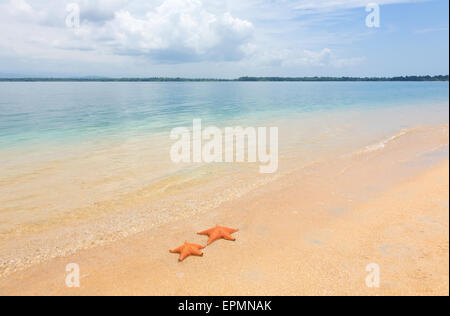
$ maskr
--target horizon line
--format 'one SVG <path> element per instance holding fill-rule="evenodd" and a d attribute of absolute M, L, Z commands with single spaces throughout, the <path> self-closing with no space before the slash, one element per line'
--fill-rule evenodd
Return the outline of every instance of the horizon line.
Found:
<path fill-rule="evenodd" d="M 449 75 L 410 75 L 408 76 L 372 77 L 342 76 L 340 77 L 334 76 L 320 76 L 290 77 L 266 76 L 261 77 L 257 76 L 245 76 L 233 79 L 219 78 L 203 78 L 173 77 L 103 77 L 99 76 L 67 77 L 10 77 L 0 78 L 0 82 L 34 82 L 45 81 L 49 82 L 53 81 L 68 82 L 72 81 L 87 82 L 145 82 L 255 82 L 259 81 L 274 82 L 280 81 L 303 82 L 316 82 L 320 81 L 324 82 L 329 81 L 345 81 L 349 82 L 354 81 L 449 81 Z"/>

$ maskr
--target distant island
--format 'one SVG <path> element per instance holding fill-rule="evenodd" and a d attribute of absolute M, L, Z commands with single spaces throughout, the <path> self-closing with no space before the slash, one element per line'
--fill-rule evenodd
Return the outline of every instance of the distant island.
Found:
<path fill-rule="evenodd" d="M 139 78 L 108 78 L 99 77 L 67 78 L 32 78 L 0 78 L 0 82 L 424 82 L 449 81 L 449 75 L 443 75 L 431 76 L 409 76 L 387 77 L 242 77 L 235 79 L 223 79 L 201 78 L 169 78 L 161 77 Z"/>

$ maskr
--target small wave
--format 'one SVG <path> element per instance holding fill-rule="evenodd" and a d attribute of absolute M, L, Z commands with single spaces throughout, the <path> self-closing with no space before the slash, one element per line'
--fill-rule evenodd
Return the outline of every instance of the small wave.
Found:
<path fill-rule="evenodd" d="M 361 154 L 373 152 L 384 149 L 388 144 L 407 134 L 412 131 L 414 130 L 412 129 L 403 129 L 398 133 L 377 143 L 370 145 L 366 146 L 363 150 L 356 152 L 356 154 Z"/>

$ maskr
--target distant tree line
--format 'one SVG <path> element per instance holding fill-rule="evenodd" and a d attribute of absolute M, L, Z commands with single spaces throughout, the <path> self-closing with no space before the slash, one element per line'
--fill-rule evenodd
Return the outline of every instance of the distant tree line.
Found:
<path fill-rule="evenodd" d="M 144 78 L 0 78 L 0 81 L 7 82 L 383 82 L 392 82 L 437 81 L 449 81 L 449 75 L 443 75 L 431 76 L 409 76 L 387 77 L 241 77 L 237 79 L 229 79 L 193 78 L 166 78 L 162 77 Z"/>
<path fill-rule="evenodd" d="M 162 78 L 156 77 L 154 78 L 0 78 L 0 82 L 2 81 L 15 82 L 201 82 L 224 81 L 232 81 L 234 80 L 222 79 L 212 79 L 204 78 L 206 79 L 198 78 Z"/>
<path fill-rule="evenodd" d="M 236 80 L 239 81 L 273 81 L 271 82 L 279 81 L 300 81 L 309 82 L 332 81 L 332 82 L 339 81 L 347 82 L 366 81 L 449 81 L 449 75 L 427 76 L 410 76 L 388 77 L 242 77 Z"/>

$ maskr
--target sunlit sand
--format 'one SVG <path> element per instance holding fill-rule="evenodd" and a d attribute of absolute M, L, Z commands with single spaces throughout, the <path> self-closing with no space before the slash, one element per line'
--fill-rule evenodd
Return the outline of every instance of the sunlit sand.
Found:
<path fill-rule="evenodd" d="M 448 152 L 448 125 L 412 128 L 381 140 L 377 143 L 343 155 L 325 158 L 302 167 L 293 169 L 241 192 L 210 205 L 207 212 L 193 212 L 173 217 L 149 229 L 102 242 L 74 253 L 34 263 L 16 272 L 5 273 L 0 282 L 0 294 L 40 294 L 87 295 L 108 294 L 181 295 L 430 295 L 448 295 L 449 245 L 448 210 L 449 171 Z M 240 229 L 234 235 L 236 242 L 219 240 L 203 250 L 203 257 L 190 257 L 180 263 L 167 251 L 189 238 L 190 242 L 206 245 L 205 237 L 195 233 L 218 223 Z M 79 263 L 82 277 L 80 288 L 67 288 L 64 283 L 67 263 Z M 208 194 L 202 190 L 212 184 L 204 178 L 184 178 L 193 185 L 193 191 L 184 192 L 172 201 L 176 205 L 177 198 L 187 203 L 189 194 Z M 381 271 L 381 288 L 370 288 L 366 286 L 367 266 L 372 263 L 379 264 Z M 177 192 L 177 187 L 171 187 L 168 183 L 157 190 Z M 213 184 L 220 186 L 233 179 L 225 169 L 225 182 Z M 134 201 L 139 201 L 140 194 L 133 192 Z M 10 240 L 5 244 L 12 248 L 15 242 Z M 142 216 L 143 223 L 148 223 L 149 218 Z"/>

